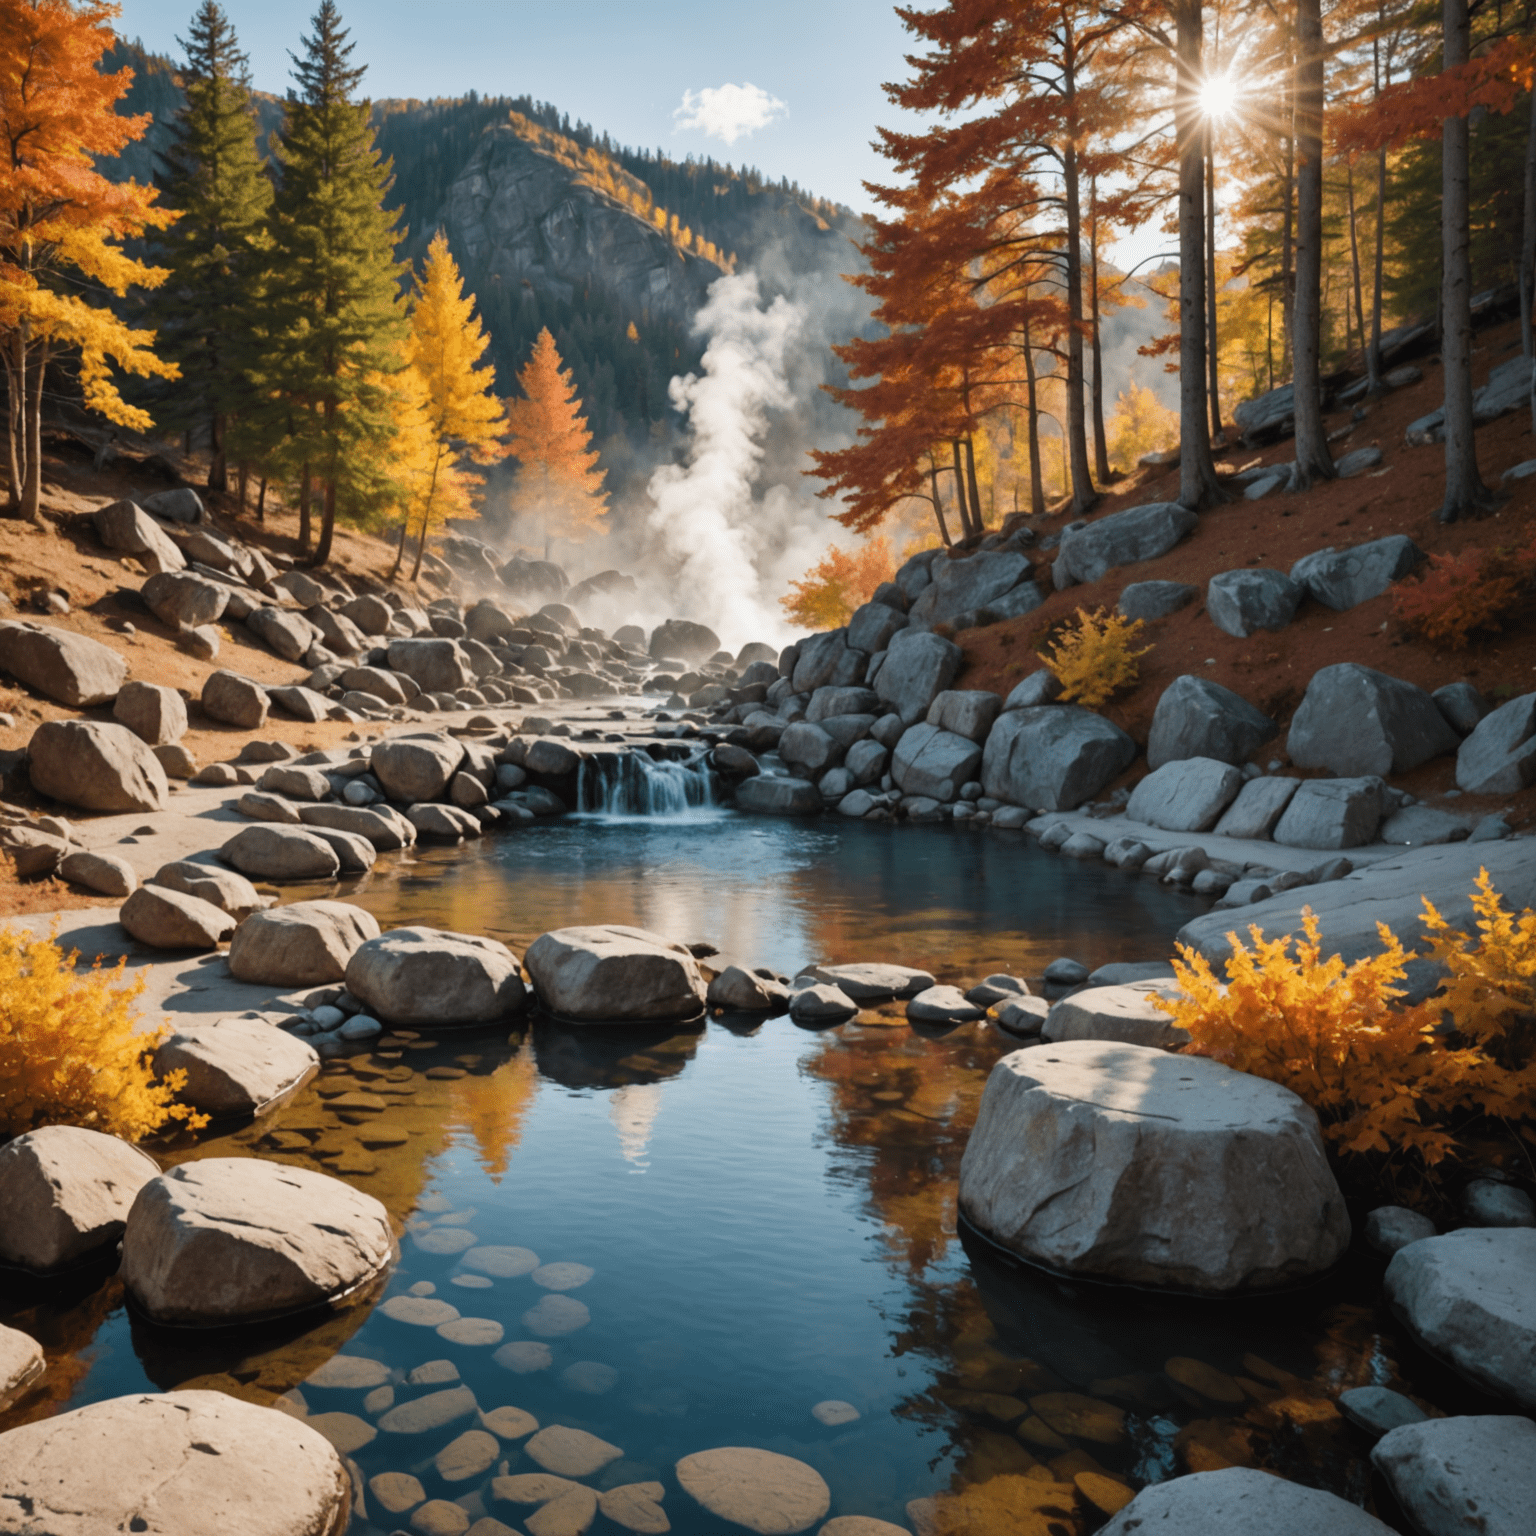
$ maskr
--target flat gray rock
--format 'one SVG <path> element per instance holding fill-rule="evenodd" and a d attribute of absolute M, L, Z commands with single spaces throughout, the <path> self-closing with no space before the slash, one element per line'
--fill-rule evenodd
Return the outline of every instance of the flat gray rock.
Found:
<path fill-rule="evenodd" d="M 633 1022 L 688 1019 L 700 1014 L 708 989 L 696 962 L 686 947 L 644 930 L 618 925 L 561 928 L 541 935 L 527 950 L 523 958 L 543 1007 L 558 1015 L 571 1020 Z"/>
<path fill-rule="evenodd" d="M 1125 810 L 1129 819 L 1166 830 L 1188 832 L 1211 830 L 1238 794 L 1244 783 L 1242 774 L 1236 767 L 1213 758 L 1195 757 L 1167 763 L 1142 779 L 1133 791 Z"/>
<path fill-rule="evenodd" d="M 1153 770 L 1175 760 L 1203 757 L 1240 765 L 1277 734 L 1276 723 L 1236 693 L 1200 676 L 1185 674 L 1176 679 L 1161 693 L 1155 710 L 1147 744 L 1147 762 Z"/>
<path fill-rule="evenodd" d="M 1391 1536 L 1391 1528 L 1357 1506 L 1329 1493 L 1250 1468 L 1230 1467 L 1217 1471 L 1189 1474 L 1147 1486 L 1101 1530 L 1100 1536 L 1235 1536 Z"/>
<path fill-rule="evenodd" d="M 1175 503 L 1155 503 L 1106 516 L 1063 533 L 1058 550 L 1058 562 L 1063 561 L 1075 581 L 1088 584 L 1102 579 L 1111 569 L 1156 558 L 1168 552 L 1198 525 L 1198 515 Z"/>
<path fill-rule="evenodd" d="M 928 712 L 926 723 L 979 744 L 983 744 L 1003 706 L 1003 698 L 989 690 L 947 690 L 937 695 Z"/>
<path fill-rule="evenodd" d="M 1373 842 L 1381 819 L 1385 787 L 1380 777 L 1304 780 L 1291 797 L 1273 831 L 1273 841 L 1287 846 L 1314 849 L 1344 849 Z"/>
<path fill-rule="evenodd" d="M 1441 1418 L 1392 1428 L 1375 1446 L 1371 1456 L 1411 1523 L 1430 1536 L 1528 1536 L 1536 1503 L 1536 1424 L 1526 1417 L 1485 1415 Z"/>
<path fill-rule="evenodd" d="M 863 962 L 827 966 L 817 965 L 806 968 L 802 974 L 839 989 L 855 1002 L 872 1002 L 901 997 L 912 997 L 934 985 L 936 979 L 928 972 L 898 965 L 873 962 Z"/>
<path fill-rule="evenodd" d="M 798 816 L 819 814 L 823 808 L 823 801 L 815 783 L 801 778 L 772 776 L 761 774 L 743 781 L 735 790 L 734 802 L 738 809 L 759 814 Z"/>
<path fill-rule="evenodd" d="M 958 988 L 950 986 L 933 986 L 919 993 L 908 1002 L 906 1013 L 908 1020 L 915 1023 L 944 1026 L 952 1026 L 975 1021 L 985 1017 L 985 1009 L 969 1002 Z"/>
<path fill-rule="evenodd" d="M 1245 638 L 1259 631 L 1277 631 L 1291 623 L 1304 592 L 1301 586 L 1279 571 L 1249 567 L 1218 573 L 1207 582 L 1206 612 L 1217 628 L 1232 636 Z"/>
<path fill-rule="evenodd" d="M 1117 604 L 1117 611 L 1126 619 L 1152 621 L 1166 617 L 1180 610 L 1199 597 L 1200 589 L 1194 585 L 1169 581 L 1156 580 L 1133 583 L 1125 588 Z"/>
<path fill-rule="evenodd" d="M 1424 1421 L 1429 1416 L 1406 1396 L 1379 1386 L 1365 1386 L 1348 1390 L 1340 1394 L 1338 1401 L 1339 1408 L 1347 1420 L 1375 1440 L 1401 1426 Z"/>
<path fill-rule="evenodd" d="M 1420 847 L 1465 840 L 1472 828 L 1465 817 L 1423 805 L 1414 805 L 1395 811 L 1382 822 L 1377 835 L 1381 842 L 1410 847 Z"/>
<path fill-rule="evenodd" d="M 1244 781 L 1237 795 L 1213 828 L 1218 835 L 1252 839 L 1269 839 L 1301 781 L 1293 778 L 1262 776 Z"/>
<path fill-rule="evenodd" d="M 1170 982 L 1148 981 L 1114 985 L 1090 986 L 1053 1004 L 1040 1033 L 1048 1043 L 1075 1041 L 1106 1041 L 1171 1050 L 1188 1043 L 1192 1037 L 1152 1002 L 1155 995 L 1176 993 L 1176 985 Z"/>

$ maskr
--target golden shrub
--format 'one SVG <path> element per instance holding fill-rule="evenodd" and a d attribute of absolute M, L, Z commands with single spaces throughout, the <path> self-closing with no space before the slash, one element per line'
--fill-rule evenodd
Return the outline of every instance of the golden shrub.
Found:
<path fill-rule="evenodd" d="M 1043 659 L 1062 685 L 1062 698 L 1095 709 L 1120 690 L 1132 687 L 1139 681 L 1139 661 L 1152 647 L 1131 648 L 1146 626 L 1142 620 L 1129 620 L 1100 608 L 1090 614 L 1080 607 Z"/>
<path fill-rule="evenodd" d="M 175 1120 L 197 1129 L 207 1120 L 174 1099 L 185 1083 L 185 1073 L 175 1071 L 157 1083 L 150 1065 L 153 1052 L 168 1031 L 134 1033 L 132 1005 L 144 990 L 144 981 L 123 982 L 124 962 L 105 972 L 99 962 L 83 975 L 73 970 L 78 951 L 66 952 L 52 940 L 6 930 L 0 938 L 0 1135 L 16 1135 L 45 1124 L 68 1123 L 136 1140 Z"/>

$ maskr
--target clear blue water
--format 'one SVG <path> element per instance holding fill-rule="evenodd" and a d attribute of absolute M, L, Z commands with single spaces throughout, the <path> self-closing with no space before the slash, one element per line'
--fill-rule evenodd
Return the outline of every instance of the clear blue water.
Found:
<path fill-rule="evenodd" d="M 547 1293 L 528 1275 L 466 1289 L 461 1258 L 429 1251 L 443 1227 L 592 1269 L 591 1279 L 571 1292 L 591 1320 L 547 1343 L 549 1366 L 519 1374 L 497 1363 L 493 1347 L 457 1345 L 363 1303 L 338 1316 L 212 1336 L 157 1329 L 134 1319 L 113 1279 L 0 1290 L 0 1319 L 35 1332 L 56 1359 L 46 1392 L 0 1417 L 0 1426 L 144 1387 L 211 1386 L 266 1402 L 296 1388 L 310 1414 L 344 1412 L 369 1425 L 362 1393 L 304 1384 L 337 1351 L 385 1362 L 400 1402 L 419 1393 L 402 1378 L 426 1361 L 452 1360 L 484 1411 L 507 1405 L 594 1433 L 624 1453 L 594 1484 L 661 1480 L 673 1529 L 688 1536 L 722 1531 L 679 1490 L 671 1469 L 681 1455 L 722 1444 L 763 1447 L 810 1462 L 832 1486 L 832 1514 L 865 1514 L 907 1525 L 906 1502 L 1026 1475 L 1066 1487 L 1070 1513 L 1032 1527 L 978 1505 L 962 1523 L 975 1532 L 1090 1531 L 1104 1518 L 1087 1493 L 1095 1473 L 1133 1487 L 1187 1468 L 1247 1461 L 1362 1499 L 1370 1490 L 1364 1450 L 1328 1406 L 1345 1385 L 1402 1380 L 1403 1343 L 1375 1305 L 1379 1272 L 1362 1263 L 1310 1293 L 1255 1305 L 1197 1305 L 1063 1284 L 1011 1266 L 955 1228 L 957 1165 L 989 1067 L 1017 1044 L 988 1024 L 919 1035 L 893 1007 L 830 1031 L 805 1032 L 785 1018 L 714 1020 L 695 1030 L 578 1030 L 536 1020 L 513 1031 L 452 1032 L 336 1062 L 294 1102 L 252 1127 L 171 1149 L 169 1158 L 257 1154 L 331 1172 L 383 1200 L 402 1229 L 401 1258 L 382 1295 L 426 1284 L 465 1315 L 500 1324 L 506 1341 L 542 1342 L 523 1317 Z M 683 821 L 572 819 L 382 867 L 350 893 L 388 924 L 410 921 L 497 935 L 519 949 L 544 929 L 577 921 L 630 922 L 791 973 L 804 962 L 887 958 L 968 982 L 999 968 L 1034 975 L 1062 952 L 1093 963 L 1166 954 L 1171 934 L 1200 904 L 1112 870 L 1055 859 L 1013 837 L 954 828 L 784 824 L 703 810 Z M 519 1528 L 525 1512 L 490 1503 L 489 1476 L 445 1484 L 431 1459 L 465 1422 L 419 1438 L 380 1434 L 353 1453 L 361 1473 L 412 1471 L 427 1490 Z M 349 1086 L 385 1096 L 387 1111 L 344 1119 L 326 1105 Z M 857 1421 L 827 1428 L 811 1411 L 829 1399 L 853 1405 Z M 355 1532 L 405 1528 L 373 1506 Z M 502 1456 L 512 1472 L 539 1470 L 508 1441 Z"/>

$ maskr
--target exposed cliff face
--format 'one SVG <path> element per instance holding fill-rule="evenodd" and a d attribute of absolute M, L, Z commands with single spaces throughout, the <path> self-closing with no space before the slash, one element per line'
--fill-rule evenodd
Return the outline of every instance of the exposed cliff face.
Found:
<path fill-rule="evenodd" d="M 686 325 L 701 306 L 709 284 L 721 275 L 722 267 L 699 256 L 679 251 L 667 235 L 562 163 L 525 142 L 511 127 L 494 127 L 484 132 L 472 157 L 448 191 L 440 219 L 468 271 L 525 284 L 568 305 L 587 289 L 606 289 L 628 312 Z"/>

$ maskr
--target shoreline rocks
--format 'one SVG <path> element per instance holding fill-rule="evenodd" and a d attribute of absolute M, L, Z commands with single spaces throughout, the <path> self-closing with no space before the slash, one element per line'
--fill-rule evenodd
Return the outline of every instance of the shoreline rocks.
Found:
<path fill-rule="evenodd" d="M 542 1005 L 554 1015 L 581 1023 L 682 1021 L 696 1017 L 704 1010 L 708 988 L 691 953 L 683 946 L 644 930 L 617 925 L 556 929 L 537 938 L 523 957 Z"/>

